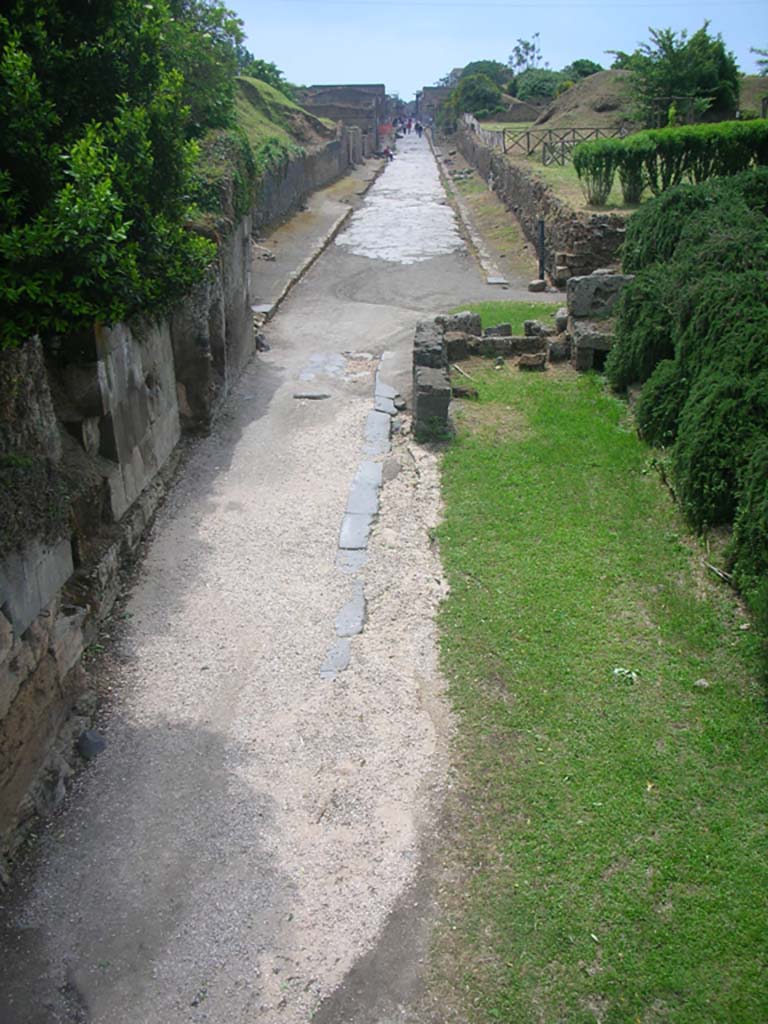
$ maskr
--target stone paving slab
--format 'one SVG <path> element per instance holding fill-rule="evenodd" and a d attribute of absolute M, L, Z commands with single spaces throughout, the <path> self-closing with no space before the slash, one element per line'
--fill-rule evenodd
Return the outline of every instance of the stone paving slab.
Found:
<path fill-rule="evenodd" d="M 347 513 L 357 515 L 374 515 L 378 512 L 379 504 L 379 490 L 382 484 L 382 464 L 369 461 L 364 461 L 359 468 L 352 485 L 346 508 Z"/>
<path fill-rule="evenodd" d="M 346 514 L 342 521 L 339 543 L 339 548 L 350 550 L 359 550 L 367 548 L 368 541 L 373 521 L 373 516 L 368 514 Z"/>

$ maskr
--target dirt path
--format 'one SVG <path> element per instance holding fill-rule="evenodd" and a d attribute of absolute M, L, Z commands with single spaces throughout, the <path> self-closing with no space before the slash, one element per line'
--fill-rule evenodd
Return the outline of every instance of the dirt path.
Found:
<path fill-rule="evenodd" d="M 376 367 L 380 382 L 406 394 L 409 382 L 410 344 L 416 318 L 461 302 L 499 296 L 482 281 L 458 236 L 425 140 L 409 139 L 337 242 L 294 290 L 267 331 L 272 350 L 253 361 L 212 435 L 196 445 L 156 524 L 142 569 L 99 671 L 115 697 L 102 725 L 109 748 L 81 778 L 63 813 L 46 830 L 10 906 L 0 935 L 0 1018 L 4 1024 L 307 1021 L 328 996 L 342 1001 L 327 1020 L 388 1020 L 418 980 L 410 968 L 370 988 L 365 1010 L 344 1009 L 343 997 L 332 997 L 357 962 L 375 971 L 378 936 L 417 954 L 429 920 L 418 907 L 404 913 L 446 782 L 446 741 L 450 730 L 437 670 L 433 615 L 444 589 L 439 564 L 427 537 L 439 517 L 439 488 L 434 458 L 404 436 L 370 438 Z M 365 554 L 339 554 L 339 535 L 354 478 L 365 461 L 380 465 L 383 481 L 378 519 Z M 349 640 L 349 667 L 326 673 L 330 653 L 339 645 L 339 613 L 364 595 L 365 628 Z"/>

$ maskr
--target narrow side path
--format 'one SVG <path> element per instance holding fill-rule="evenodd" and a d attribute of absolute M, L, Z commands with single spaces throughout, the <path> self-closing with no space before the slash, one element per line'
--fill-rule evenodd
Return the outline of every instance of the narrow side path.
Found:
<path fill-rule="evenodd" d="M 101 722 L 108 749 L 82 776 L 64 811 L 48 826 L 4 915 L 0 938 L 0 1018 L 4 1024 L 176 1024 L 180 1022 L 305 1022 L 376 942 L 394 907 L 414 883 L 445 787 L 448 723 L 437 670 L 434 614 L 445 587 L 429 537 L 440 513 L 436 460 L 396 433 L 391 452 L 365 453 L 365 423 L 373 407 L 375 371 L 384 352 L 385 385 L 407 393 L 413 328 L 418 316 L 491 295 L 456 233 L 425 139 L 407 141 L 340 237 L 290 295 L 266 331 L 271 350 L 253 360 L 211 436 L 198 443 L 158 519 L 138 577 L 106 637 L 107 649 L 94 668 L 95 682 L 112 696 Z M 339 536 L 353 481 L 364 457 L 380 463 L 383 488 L 365 563 L 354 580 L 338 562 Z M 320 675 L 340 614 L 360 581 L 365 588 L 366 620 L 362 634 L 351 639 L 348 668 Z M 406 263 L 403 250 L 417 221 L 423 242 L 434 234 L 445 243 Z M 296 398 L 311 391 L 328 398 Z"/>

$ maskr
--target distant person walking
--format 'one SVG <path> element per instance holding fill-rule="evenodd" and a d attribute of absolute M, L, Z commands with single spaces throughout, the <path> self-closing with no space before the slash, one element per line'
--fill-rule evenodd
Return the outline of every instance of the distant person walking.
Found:
<path fill-rule="evenodd" d="M 418 137 L 421 138 L 423 133 L 423 126 L 418 120 L 415 124 L 415 130 Z"/>

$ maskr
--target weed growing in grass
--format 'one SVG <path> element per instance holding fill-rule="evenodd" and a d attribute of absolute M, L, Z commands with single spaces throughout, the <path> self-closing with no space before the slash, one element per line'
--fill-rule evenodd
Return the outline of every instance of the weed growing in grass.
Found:
<path fill-rule="evenodd" d="M 649 450 L 626 426 L 625 405 L 606 394 L 598 376 L 527 377 L 474 368 L 482 410 L 510 410 L 527 427 L 512 436 L 462 429 L 444 456 L 443 483 L 446 511 L 438 539 L 451 591 L 441 613 L 442 661 L 461 726 L 457 752 L 464 780 L 454 806 L 451 850 L 464 881 L 463 893 L 444 909 L 450 923 L 438 937 L 438 967 L 462 1002 L 455 1019 L 486 1024 L 491 1021 L 627 1024 L 636 1020 L 699 1024 L 734 1024 L 768 1019 L 768 999 L 760 967 L 768 950 L 768 921 L 762 896 L 768 889 L 764 842 L 768 756 L 763 688 L 759 680 L 760 643 L 729 591 L 709 582 L 700 569 L 702 556 L 656 474 L 647 472 Z"/>

